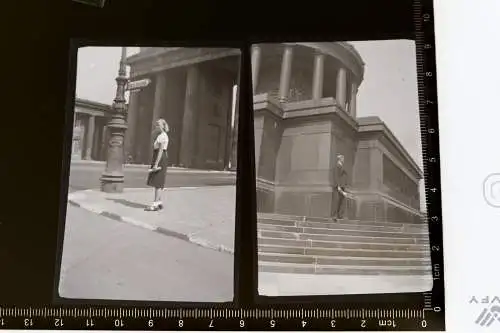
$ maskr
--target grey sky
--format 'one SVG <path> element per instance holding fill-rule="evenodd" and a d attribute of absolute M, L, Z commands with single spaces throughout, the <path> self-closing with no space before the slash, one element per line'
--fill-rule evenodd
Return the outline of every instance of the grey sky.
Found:
<path fill-rule="evenodd" d="M 407 40 L 352 42 L 365 62 L 365 76 L 358 95 L 358 116 L 377 115 L 385 122 L 420 167 L 422 167 L 421 143 L 419 118 L 415 42 Z M 116 88 L 114 80 L 117 74 L 120 55 L 120 48 L 114 47 L 87 47 L 79 50 L 78 57 L 77 82 L 76 93 L 77 97 L 91 100 L 108 104 L 112 103 Z M 138 47 L 128 48 L 129 55 L 138 52 Z M 421 188 L 422 200 L 424 195 L 424 187 L 422 181 Z"/>

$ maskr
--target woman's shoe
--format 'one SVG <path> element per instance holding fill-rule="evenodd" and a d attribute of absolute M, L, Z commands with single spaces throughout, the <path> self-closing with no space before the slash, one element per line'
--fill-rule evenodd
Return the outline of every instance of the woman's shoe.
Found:
<path fill-rule="evenodd" d="M 157 211 L 159 210 L 159 206 L 152 205 L 147 207 L 143 210 L 148 211 Z"/>

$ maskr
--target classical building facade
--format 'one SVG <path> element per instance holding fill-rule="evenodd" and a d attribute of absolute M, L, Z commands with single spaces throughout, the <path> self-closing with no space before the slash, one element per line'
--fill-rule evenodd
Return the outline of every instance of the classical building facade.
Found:
<path fill-rule="evenodd" d="M 358 89 L 363 80 L 364 64 L 360 55 L 350 44 L 343 42 L 331 43 L 292 43 L 255 45 L 252 50 L 252 68 L 254 97 L 255 155 L 258 195 L 258 211 L 263 212 L 306 216 L 331 217 L 334 197 L 336 154 L 343 154 L 351 188 L 358 200 L 346 202 L 348 218 L 421 222 L 419 183 L 422 177 L 421 170 L 391 131 L 378 117 L 357 117 L 356 101 Z"/>
<path fill-rule="evenodd" d="M 72 159 L 81 160 L 97 160 L 104 161 L 106 156 L 106 149 L 107 145 L 106 134 L 106 128 L 111 112 L 111 106 L 109 105 L 83 99 L 75 98 L 73 127 L 72 148 Z"/>
<path fill-rule="evenodd" d="M 188 48 L 173 47 L 169 48 L 141 48 L 139 53 L 128 58 L 127 62 L 130 67 L 130 77 L 131 81 L 149 79 L 151 84 L 138 92 L 131 92 L 128 110 L 128 127 L 125 140 L 125 154 L 136 163 L 149 163 L 151 156 L 151 135 L 155 121 L 159 118 L 165 118 L 170 125 L 169 161 L 171 165 L 190 168 L 222 170 L 236 167 L 235 152 L 237 113 L 232 105 L 236 105 L 234 91 L 239 78 L 240 54 L 239 49 L 217 48 Z"/>

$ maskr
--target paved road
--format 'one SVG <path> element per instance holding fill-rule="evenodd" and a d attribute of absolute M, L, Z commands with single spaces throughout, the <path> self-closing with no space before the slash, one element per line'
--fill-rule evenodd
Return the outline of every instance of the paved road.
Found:
<path fill-rule="evenodd" d="M 235 184 L 235 178 L 224 174 L 202 174 L 190 173 L 180 174 L 168 174 L 166 179 L 167 183 L 166 187 L 197 186 L 231 185 Z M 89 165 L 72 165 L 70 172 L 70 191 L 90 189 L 100 187 L 100 177 L 105 167 L 99 164 L 95 165 Z M 129 168 L 125 170 L 125 187 L 130 188 L 137 188 L 146 187 L 145 183 L 147 175 L 147 170 L 138 168 Z"/>
<path fill-rule="evenodd" d="M 231 301 L 233 297 L 233 255 L 202 248 L 187 242 L 105 218 L 76 207 L 68 206 L 66 229 L 64 243 L 61 280 L 59 290 L 60 296 L 68 298 L 115 299 L 130 300 L 217 302 Z"/>

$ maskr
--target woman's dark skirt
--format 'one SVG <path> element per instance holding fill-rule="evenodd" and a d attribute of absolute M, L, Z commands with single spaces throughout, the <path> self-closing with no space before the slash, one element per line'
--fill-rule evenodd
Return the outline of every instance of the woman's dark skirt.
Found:
<path fill-rule="evenodd" d="M 159 188 L 163 189 L 164 188 L 167 169 L 167 155 L 166 150 L 161 150 L 162 155 L 160 161 L 158 165 L 161 169 L 153 172 L 149 172 L 147 180 L 147 185 L 155 188 Z M 160 150 L 155 149 L 153 153 L 152 161 L 150 166 L 153 167 L 155 163 L 157 157 Z"/>

